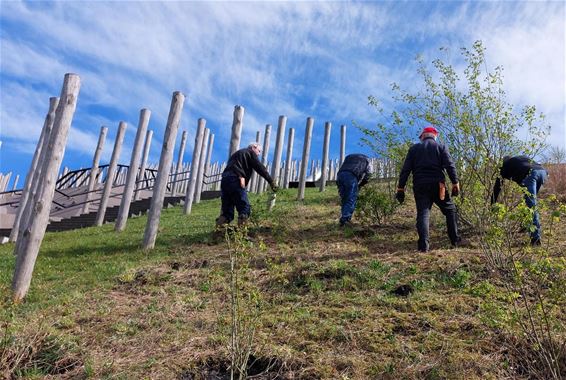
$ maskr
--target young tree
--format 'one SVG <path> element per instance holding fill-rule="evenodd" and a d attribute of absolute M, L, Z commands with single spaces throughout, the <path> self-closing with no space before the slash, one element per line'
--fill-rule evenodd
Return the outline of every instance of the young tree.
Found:
<path fill-rule="evenodd" d="M 417 72 L 422 81 L 422 90 L 404 90 L 399 84 L 393 83 L 393 111 L 388 117 L 380 107 L 378 99 L 369 96 L 369 104 L 375 107 L 384 121 L 371 128 L 359 127 L 366 136 L 363 141 L 379 155 L 393 159 L 400 165 L 416 128 L 432 123 L 441 133 L 440 139 L 446 142 L 455 161 L 461 180 L 461 197 L 457 200 L 461 219 L 476 227 L 484 226 L 489 214 L 489 201 L 494 182 L 504 155 L 524 154 L 535 158 L 545 148 L 545 139 L 549 131 L 543 114 L 538 113 L 535 106 L 526 106 L 519 111 L 511 104 L 506 101 L 503 86 L 503 70 L 500 66 L 489 72 L 486 65 L 485 50 L 481 41 L 476 41 L 471 49 L 461 48 L 461 54 L 466 64 L 462 78 L 451 64 L 440 58 L 433 60 L 431 69 L 421 57 L 417 58 Z M 520 138 L 520 134 L 527 137 Z"/>

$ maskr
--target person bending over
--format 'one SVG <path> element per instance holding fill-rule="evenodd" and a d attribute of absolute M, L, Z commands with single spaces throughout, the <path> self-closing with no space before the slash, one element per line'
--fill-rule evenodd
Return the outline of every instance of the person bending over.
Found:
<path fill-rule="evenodd" d="M 372 167 L 368 157 L 362 154 L 351 154 L 346 156 L 337 174 L 337 184 L 341 201 L 341 215 L 339 225 L 342 227 L 351 223 L 351 219 L 354 212 L 358 195 L 359 189 L 367 183 L 371 177 L 372 173 Z"/>
<path fill-rule="evenodd" d="M 547 179 L 547 172 L 544 167 L 526 156 L 521 155 L 512 157 L 508 156 L 503 157 L 503 163 L 500 169 L 500 174 L 502 178 L 512 180 L 521 186 L 526 188 L 527 192 L 524 197 L 526 205 L 533 210 L 533 222 L 534 228 L 531 232 L 531 245 L 541 245 L 541 229 L 538 211 L 536 210 L 537 196 L 541 187 Z M 492 204 L 496 202 L 501 190 L 502 179 L 497 177 L 494 187 L 491 202 Z"/>
<path fill-rule="evenodd" d="M 246 223 L 251 213 L 251 207 L 247 195 L 246 187 L 254 170 L 267 181 L 274 192 L 279 189 L 263 164 L 259 161 L 258 157 L 261 152 L 261 146 L 257 143 L 251 143 L 248 147 L 237 151 L 231 156 L 222 174 L 221 185 L 221 214 L 216 220 L 216 225 L 219 226 L 230 223 L 234 218 L 234 206 L 238 212 L 238 224 L 242 225 Z"/>

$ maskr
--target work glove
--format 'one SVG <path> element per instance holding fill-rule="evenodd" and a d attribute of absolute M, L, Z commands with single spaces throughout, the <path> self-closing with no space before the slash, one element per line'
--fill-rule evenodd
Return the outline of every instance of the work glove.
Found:
<path fill-rule="evenodd" d="M 270 185 L 271 189 L 274 193 L 278 193 L 276 192 L 280 189 L 279 188 L 275 183 L 271 183 Z"/>
<path fill-rule="evenodd" d="M 460 192 L 460 188 L 459 183 L 456 183 L 452 185 L 452 187 L 451 196 L 454 197 L 458 196 Z"/>
<path fill-rule="evenodd" d="M 401 204 L 404 202 L 405 198 L 405 194 L 404 189 L 400 188 L 398 188 L 395 196 L 396 200 Z"/>

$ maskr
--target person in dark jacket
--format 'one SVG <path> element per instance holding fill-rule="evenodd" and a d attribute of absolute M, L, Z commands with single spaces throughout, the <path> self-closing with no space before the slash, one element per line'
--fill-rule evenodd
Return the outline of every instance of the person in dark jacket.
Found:
<path fill-rule="evenodd" d="M 365 185 L 369 180 L 372 174 L 372 167 L 368 157 L 362 154 L 351 154 L 346 156 L 337 174 L 337 184 L 341 200 L 341 217 L 339 223 L 341 227 L 349 224 L 355 209 L 359 188 Z"/>
<path fill-rule="evenodd" d="M 457 196 L 460 189 L 455 165 L 446 147 L 436 141 L 438 132 L 434 127 L 430 126 L 423 129 L 420 135 L 420 143 L 415 144 L 409 149 L 400 174 L 396 198 L 402 204 L 405 198 L 405 188 L 409 175 L 413 174 L 413 189 L 417 211 L 416 226 L 418 234 L 418 250 L 426 253 L 429 249 L 429 227 L 430 211 L 433 203 L 437 205 L 446 218 L 448 236 L 453 246 L 459 245 L 461 239 L 458 233 L 456 207 L 446 190 L 445 177 L 445 170 L 448 175 L 452 184 L 451 196 Z"/>
<path fill-rule="evenodd" d="M 521 155 L 512 157 L 506 155 L 503 159 L 503 163 L 500 169 L 500 173 L 502 178 L 512 180 L 527 190 L 528 194 L 525 194 L 525 202 L 527 206 L 533 210 L 533 224 L 535 228 L 531 233 L 531 245 L 541 245 L 541 239 L 539 215 L 536 209 L 537 200 L 536 197 L 541 187 L 547 179 L 547 172 L 544 167 L 526 156 Z M 496 203 L 501 189 L 501 178 L 496 178 L 491 204 Z"/>
<path fill-rule="evenodd" d="M 230 223 L 234 218 L 234 206 L 238 212 L 238 225 L 245 224 L 251 212 L 251 207 L 247 195 L 246 187 L 254 170 L 267 181 L 274 192 L 278 189 L 272 178 L 263 164 L 259 161 L 258 157 L 261 152 L 261 146 L 256 143 L 252 143 L 246 148 L 236 151 L 230 158 L 222 174 L 221 185 L 221 215 L 215 220 L 218 226 Z"/>

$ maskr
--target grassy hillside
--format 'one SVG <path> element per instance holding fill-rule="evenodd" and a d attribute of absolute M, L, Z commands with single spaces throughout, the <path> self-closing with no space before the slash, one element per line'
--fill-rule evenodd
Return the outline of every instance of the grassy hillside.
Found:
<path fill-rule="evenodd" d="M 250 375 L 264 372 L 259 378 L 310 379 L 444 379 L 476 379 L 527 378 L 521 350 L 507 350 L 509 341 L 520 348 L 520 339 L 504 330 L 508 313 L 507 295 L 497 276 L 486 269 L 479 248 L 450 249 L 441 214 L 435 209 L 431 220 L 432 252 L 417 253 L 413 203 L 409 200 L 386 226 L 338 229 L 339 206 L 335 187 L 322 194 L 315 189 L 308 189 L 304 204 L 295 203 L 296 191 L 281 191 L 274 212 L 266 212 L 266 196 L 252 198 L 255 219 L 249 230 L 249 237 L 241 243 L 250 259 L 244 285 L 260 293 L 253 299 L 259 310 Z M 24 304 L 13 306 L 9 300 L 9 288 L 14 264 L 13 245 L 0 246 L 0 316 L 2 323 L 0 351 L 0 377 L 128 379 L 225 379 L 230 361 L 230 257 L 227 242 L 211 234 L 219 208 L 218 199 L 197 204 L 188 218 L 177 207 L 163 211 L 156 249 L 147 253 L 140 249 L 146 217 L 129 220 L 126 232 L 116 234 L 112 225 L 46 235 L 35 270 L 30 292 Z M 565 241 L 560 239 L 554 251 L 564 255 Z"/>

